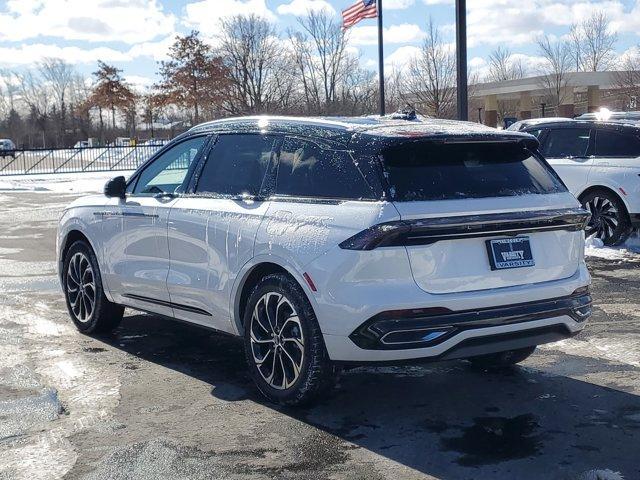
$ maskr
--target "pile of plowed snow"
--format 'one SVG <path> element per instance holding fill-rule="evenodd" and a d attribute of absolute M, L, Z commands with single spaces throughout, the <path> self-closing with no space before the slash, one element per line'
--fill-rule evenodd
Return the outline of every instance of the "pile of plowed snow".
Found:
<path fill-rule="evenodd" d="M 0 192 L 5 191 L 53 192 L 62 193 L 97 193 L 102 192 L 106 181 L 111 178 L 122 175 L 126 177 L 132 174 L 132 171 L 115 171 L 111 172 L 90 172 L 55 174 L 44 174 L 12 176 L 0 176 Z"/>
<path fill-rule="evenodd" d="M 585 248 L 585 256 L 601 258 L 609 260 L 640 260 L 640 232 L 636 231 L 621 245 L 613 247 L 606 247 L 601 240 L 593 236 L 586 239 Z"/>

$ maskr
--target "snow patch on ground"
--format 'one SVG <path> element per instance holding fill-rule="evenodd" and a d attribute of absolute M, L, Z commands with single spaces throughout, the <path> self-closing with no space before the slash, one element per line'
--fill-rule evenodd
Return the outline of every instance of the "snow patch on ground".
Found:
<path fill-rule="evenodd" d="M 620 246 L 612 247 L 605 247 L 602 241 L 594 236 L 588 237 L 585 242 L 585 256 L 590 257 L 595 257 L 610 260 L 640 260 L 640 232 L 636 231 Z"/>
<path fill-rule="evenodd" d="M 0 176 L 0 191 L 9 191 L 14 192 L 18 191 L 39 192 L 76 193 L 93 193 L 102 192 L 106 181 L 114 177 L 122 175 L 127 177 L 133 173 L 132 171 L 111 171 L 107 172 L 88 172 L 57 174 L 24 175 L 16 176 Z"/>

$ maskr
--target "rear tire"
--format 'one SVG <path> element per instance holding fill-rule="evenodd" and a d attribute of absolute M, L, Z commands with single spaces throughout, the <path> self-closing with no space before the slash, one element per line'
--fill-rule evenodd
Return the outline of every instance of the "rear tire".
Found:
<path fill-rule="evenodd" d="M 520 349 L 467 358 L 468 360 L 474 367 L 477 367 L 483 369 L 503 369 L 511 367 L 523 361 L 533 354 L 537 347 L 533 346 Z"/>
<path fill-rule="evenodd" d="M 254 288 L 247 301 L 244 317 L 244 339 L 246 359 L 250 373 L 259 390 L 269 401 L 285 405 L 296 406 L 306 404 L 320 397 L 334 386 L 337 376 L 337 369 L 331 364 L 315 314 L 304 292 L 297 282 L 288 275 L 281 273 L 267 275 Z"/>
<path fill-rule="evenodd" d="M 110 302 L 105 296 L 97 260 L 92 248 L 86 241 L 80 240 L 72 244 L 65 256 L 62 273 L 62 280 L 66 303 L 70 315 L 78 330 L 86 334 L 102 333 L 111 331 L 117 327 L 122 319 L 125 307 Z"/>
<path fill-rule="evenodd" d="M 595 234 L 597 238 L 601 239 L 605 245 L 610 246 L 618 245 L 624 242 L 628 237 L 632 230 L 628 214 L 622 200 L 615 194 L 604 189 L 597 189 L 588 193 L 580 199 L 583 207 L 591 213 L 591 218 L 587 227 L 586 232 L 587 237 L 591 236 Z"/>

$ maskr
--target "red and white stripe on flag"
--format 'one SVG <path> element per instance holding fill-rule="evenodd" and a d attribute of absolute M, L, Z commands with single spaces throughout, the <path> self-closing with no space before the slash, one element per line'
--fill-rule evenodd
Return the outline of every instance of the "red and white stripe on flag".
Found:
<path fill-rule="evenodd" d="M 377 10 L 377 0 L 358 0 L 354 5 L 342 11 L 343 23 L 343 29 L 349 28 L 360 21 L 367 18 L 376 18 L 378 13 Z"/>

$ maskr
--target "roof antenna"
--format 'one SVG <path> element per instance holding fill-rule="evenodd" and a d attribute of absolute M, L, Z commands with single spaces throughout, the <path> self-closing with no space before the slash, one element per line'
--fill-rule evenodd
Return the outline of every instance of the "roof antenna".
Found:
<path fill-rule="evenodd" d="M 405 107 L 392 114 L 391 119 L 399 119 L 413 121 L 417 119 L 416 109 L 410 104 L 408 102 Z"/>

